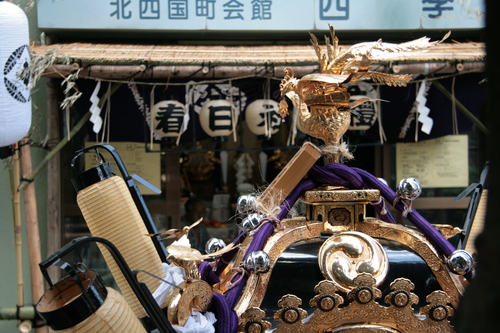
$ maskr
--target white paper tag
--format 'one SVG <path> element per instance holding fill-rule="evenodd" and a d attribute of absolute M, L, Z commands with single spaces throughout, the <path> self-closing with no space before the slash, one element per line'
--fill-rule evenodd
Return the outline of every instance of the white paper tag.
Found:
<path fill-rule="evenodd" d="M 95 88 L 92 94 L 91 95 L 90 100 L 92 104 L 89 110 L 91 113 L 90 122 L 94 123 L 93 128 L 94 133 L 98 133 L 101 129 L 103 122 L 102 118 L 100 116 L 101 109 L 98 105 L 100 100 L 98 96 L 99 90 L 100 90 L 101 82 L 102 81 L 98 80 Z"/>
<path fill-rule="evenodd" d="M 427 101 L 426 94 L 427 96 L 427 89 L 428 85 L 426 80 L 424 80 L 421 85 L 418 92 L 416 99 L 418 106 L 417 110 L 419 115 L 417 120 L 422 124 L 421 131 L 429 135 L 433 126 L 433 119 L 428 116 L 430 109 L 427 107 L 425 105 Z"/>

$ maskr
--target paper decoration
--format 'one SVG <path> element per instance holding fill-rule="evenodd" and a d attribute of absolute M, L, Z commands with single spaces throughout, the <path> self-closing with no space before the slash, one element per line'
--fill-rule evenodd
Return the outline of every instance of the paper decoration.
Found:
<path fill-rule="evenodd" d="M 267 153 L 263 151 L 262 150 L 259 154 L 259 161 L 261 176 L 265 179 L 267 179 L 267 173 L 268 157 Z"/>
<path fill-rule="evenodd" d="M 291 124 L 289 134 L 287 140 L 287 145 L 289 146 L 294 144 L 297 134 L 297 129 L 298 131 L 297 124 L 298 124 L 297 119 L 299 111 L 298 107 L 293 103 L 292 105 L 291 120 Z"/>
<path fill-rule="evenodd" d="M 147 124 L 151 126 L 151 114 L 150 109 L 147 103 L 146 103 L 141 95 L 138 90 L 137 85 L 133 80 L 130 80 L 127 84 L 127 85 L 130 90 L 139 109 L 139 110 L 145 119 L 147 123 Z M 155 137 L 155 139 L 161 139 L 156 137 Z"/>
<path fill-rule="evenodd" d="M 177 138 L 183 131 L 183 123 L 186 112 L 185 105 L 175 100 L 166 100 L 156 103 L 152 108 L 151 114 L 152 120 L 152 128 L 153 132 L 161 137 L 173 137 Z"/>
<path fill-rule="evenodd" d="M 433 126 L 433 119 L 428 116 L 430 109 L 425 106 L 427 99 L 426 97 L 428 88 L 427 87 L 428 85 L 426 80 L 424 80 L 421 85 L 416 97 L 416 101 L 418 102 L 418 121 L 422 124 L 421 128 L 422 132 L 427 133 L 425 134 L 430 134 L 431 130 Z"/>
<path fill-rule="evenodd" d="M 279 110 L 279 103 L 271 99 L 258 99 L 249 104 L 246 109 L 245 118 L 247 124 L 251 132 L 256 135 L 263 135 L 267 137 L 271 137 L 271 135 L 278 132 L 282 121 L 282 119 L 278 112 Z"/>
<path fill-rule="evenodd" d="M 29 87 L 29 75 L 25 78 L 18 77 L 22 69 L 28 69 L 30 64 L 28 21 L 24 11 L 12 3 L 5 1 L 0 1 L 0 26 L 2 31 L 0 45 L 0 147 L 8 146 L 22 139 L 30 129 L 31 123 L 31 99 Z"/>
<path fill-rule="evenodd" d="M 224 222 L 230 220 L 231 216 L 229 209 L 230 205 L 230 193 L 218 193 L 213 195 L 212 204 L 212 210 L 211 215 L 212 219 L 218 220 Z"/>
<path fill-rule="evenodd" d="M 236 185 L 248 182 L 253 178 L 253 170 L 254 162 L 251 157 L 248 153 L 244 152 L 236 160 L 234 166 L 236 170 L 236 175 L 235 173 L 236 181 Z"/>
<path fill-rule="evenodd" d="M 98 133 L 101 129 L 103 122 L 102 118 L 100 116 L 101 109 L 98 104 L 100 99 L 99 100 L 98 94 L 100 89 L 101 83 L 99 79 L 89 100 L 91 101 L 91 106 L 89 110 L 91 114 L 90 120 L 94 125 L 93 124 L 93 129 L 94 133 Z"/>
<path fill-rule="evenodd" d="M 187 101 L 195 112 L 199 114 L 205 103 L 212 100 L 221 99 L 226 99 L 232 102 L 236 110 L 244 110 L 247 100 L 246 93 L 238 87 L 234 86 L 230 83 L 220 83 L 216 84 L 202 83 L 189 82 L 187 86 L 189 90 L 187 93 Z"/>

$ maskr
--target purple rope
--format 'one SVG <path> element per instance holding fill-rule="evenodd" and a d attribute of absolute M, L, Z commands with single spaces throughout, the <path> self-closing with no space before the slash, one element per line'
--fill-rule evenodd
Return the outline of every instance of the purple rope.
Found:
<path fill-rule="evenodd" d="M 350 181 L 353 187 L 362 188 L 375 188 L 379 189 L 383 198 L 392 204 L 397 197 L 398 197 L 396 193 L 377 178 L 366 171 L 358 168 L 350 168 L 344 164 L 336 163 L 331 163 L 324 168 L 339 175 L 344 179 Z M 409 221 L 419 229 L 440 252 L 446 256 L 450 255 L 456 250 L 440 232 L 427 221 L 417 212 L 413 210 L 407 217 Z M 403 212 L 405 208 L 401 202 L 398 202 L 394 208 L 401 212 Z M 392 215 L 388 214 L 384 215 L 379 213 L 380 216 L 393 219 Z M 321 172 L 322 168 L 317 166 L 318 172 Z M 380 212 L 381 207 L 379 205 L 376 209 Z"/>
<path fill-rule="evenodd" d="M 215 332 L 226 333 L 236 333 L 238 326 L 238 317 L 232 306 L 228 302 L 224 295 L 223 295 L 214 291 L 212 301 L 212 305 L 211 309 L 214 313 L 217 319 L 214 325 Z"/>
<path fill-rule="evenodd" d="M 282 211 L 277 215 L 277 219 L 281 221 L 281 220 L 287 216 L 290 210 L 303 192 L 315 188 L 316 184 L 313 180 L 309 179 L 305 179 L 300 182 L 291 192 L 280 206 Z"/>
<path fill-rule="evenodd" d="M 248 277 L 244 276 L 240 282 L 236 284 L 233 288 L 226 292 L 225 297 L 226 301 L 231 307 L 235 306 L 242 292 L 242 291 L 246 284 Z M 238 278 L 237 276 L 232 280 L 234 281 Z"/>
<path fill-rule="evenodd" d="M 260 228 L 253 238 L 251 243 L 248 248 L 244 260 L 251 253 L 262 249 L 270 235 L 274 232 L 275 227 L 273 223 L 266 223 Z M 238 300 L 242 290 L 246 283 L 247 277 L 245 276 L 242 280 L 226 293 L 226 298 L 229 304 L 233 306 L 236 305 L 237 300 Z M 237 280 L 240 276 L 235 276 L 232 281 L 233 282 Z"/>
<path fill-rule="evenodd" d="M 363 188 L 364 183 L 362 178 L 357 173 L 353 172 L 351 168 L 344 164 L 338 163 L 330 163 L 324 168 L 338 175 L 342 178 L 349 182 L 351 186 L 351 188 Z"/>
<path fill-rule="evenodd" d="M 212 286 L 215 284 L 220 282 L 220 280 L 219 275 L 215 272 L 214 272 L 210 262 L 204 261 L 199 265 L 198 270 L 200 272 L 201 280 L 203 280 L 210 284 Z"/>
<path fill-rule="evenodd" d="M 238 252 L 238 248 L 236 248 L 222 255 L 221 260 L 219 260 L 215 273 L 219 276 L 221 274 L 237 253 Z M 244 232 L 240 231 L 233 241 L 232 243 L 236 246 L 242 243 L 246 237 L 246 235 Z"/>
<path fill-rule="evenodd" d="M 211 309 L 214 313 L 217 319 L 216 323 L 214 325 L 215 332 L 226 333 L 236 333 L 238 328 L 238 317 L 233 308 L 246 282 L 246 277 L 225 295 L 215 292 L 213 294 L 212 305 Z M 238 248 L 223 254 L 217 265 L 216 271 L 214 272 L 209 262 L 202 262 L 198 268 L 202 280 L 204 280 L 211 285 L 220 282 L 219 276 L 236 254 L 238 252 Z M 242 243 L 246 237 L 246 233 L 240 232 L 233 241 L 233 244 L 237 245 Z"/>
<path fill-rule="evenodd" d="M 318 184 L 328 184 L 337 186 L 350 187 L 352 186 L 351 182 L 343 178 L 331 171 L 316 165 L 314 165 L 308 172 L 310 178 L 314 179 Z"/>
<path fill-rule="evenodd" d="M 390 198 L 394 197 L 391 202 L 391 204 L 396 196 L 394 191 L 384 183 L 376 177 L 368 172 L 362 169 L 352 167 L 354 168 L 351 169 L 359 175 L 360 175 L 365 185 L 364 187 L 368 186 L 370 188 L 379 189 L 382 196 L 387 200 L 391 200 Z"/>
<path fill-rule="evenodd" d="M 315 182 L 352 188 L 374 188 L 379 189 L 383 198 L 392 204 L 397 197 L 396 193 L 376 177 L 364 170 L 357 168 L 352 168 L 340 163 L 330 163 L 326 167 L 322 167 L 315 165 L 309 170 L 309 176 L 311 179 L 303 181 L 296 187 L 282 205 L 282 209 L 277 218 L 281 220 L 286 216 L 298 197 L 305 191 L 314 187 Z M 446 256 L 450 255 L 456 250 L 442 234 L 427 221 L 417 212 L 413 210 L 407 217 L 409 221 L 419 229 L 440 252 Z M 383 208 L 382 203 L 374 206 L 382 220 L 395 224 L 394 217 L 390 214 L 380 214 Z M 393 207 L 400 212 L 404 211 L 404 205 L 400 202 Z"/>
<path fill-rule="evenodd" d="M 407 216 L 408 220 L 423 233 L 436 248 L 444 255 L 448 257 L 456 250 L 454 246 L 435 228 L 415 210 L 412 210 Z M 396 207 L 401 213 L 404 209 L 404 205 L 401 203 L 396 204 Z"/>
<path fill-rule="evenodd" d="M 292 191 L 280 206 L 281 208 L 280 212 L 277 216 L 278 220 L 282 220 L 285 216 L 286 217 L 289 211 L 301 194 L 307 190 L 314 188 L 316 184 L 312 181 L 306 179 L 299 183 Z M 239 249 L 235 249 L 222 255 L 222 260 L 218 261 L 217 268 L 215 274 L 219 275 L 226 268 L 228 263 L 232 260 Z M 233 244 L 237 245 L 242 243 L 246 237 L 246 235 L 244 232 L 240 231 L 233 241 Z M 253 244 L 258 235 L 256 235 L 251 243 Z M 255 251 L 262 249 L 263 244 Z M 267 236 L 263 242 L 265 242 L 269 236 Z M 259 230 L 258 234 L 262 234 Z M 202 265 L 201 268 L 205 269 Z M 202 273 L 202 275 L 208 273 Z"/>
<path fill-rule="evenodd" d="M 408 220 L 429 239 L 429 240 L 440 252 L 446 256 L 449 256 L 456 250 L 450 242 L 435 228 L 416 211 L 412 210 L 407 216 Z M 365 183 L 374 188 L 378 188 L 381 192 L 381 194 L 388 202 L 393 203 L 398 196 L 395 192 L 375 177 L 366 171 L 358 168 L 352 168 L 353 172 L 356 172 L 362 176 Z M 399 202 L 394 206 L 399 212 L 403 212 L 405 208 L 401 202 Z"/>

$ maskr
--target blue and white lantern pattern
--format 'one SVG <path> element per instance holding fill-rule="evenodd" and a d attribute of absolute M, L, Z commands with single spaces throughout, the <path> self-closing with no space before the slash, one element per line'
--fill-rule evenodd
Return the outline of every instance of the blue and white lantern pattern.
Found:
<path fill-rule="evenodd" d="M 185 105 L 176 100 L 165 100 L 157 103 L 153 106 L 151 116 L 153 132 L 161 137 L 177 137 L 181 134 L 184 116 L 186 112 Z"/>
<path fill-rule="evenodd" d="M 31 123 L 31 97 L 29 87 L 29 75 L 22 79 L 19 75 L 21 70 L 26 69 L 30 66 L 29 37 L 28 21 L 24 11 L 12 3 L 5 1 L 0 1 L 0 28 L 2 32 L 0 46 L 0 147 L 8 146 L 22 139 L 30 129 Z"/>

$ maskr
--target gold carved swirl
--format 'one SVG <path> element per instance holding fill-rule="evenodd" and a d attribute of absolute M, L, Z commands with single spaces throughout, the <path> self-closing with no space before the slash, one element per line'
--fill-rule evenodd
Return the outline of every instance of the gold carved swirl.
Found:
<path fill-rule="evenodd" d="M 377 286 L 384 281 L 389 269 L 389 263 L 387 255 L 380 243 L 371 237 L 360 232 L 343 232 L 332 236 L 324 242 L 319 251 L 318 256 L 318 263 L 324 277 L 338 284 L 341 289 L 346 292 L 352 290 L 355 286 L 353 281 L 360 273 L 370 273 L 376 280 Z"/>

